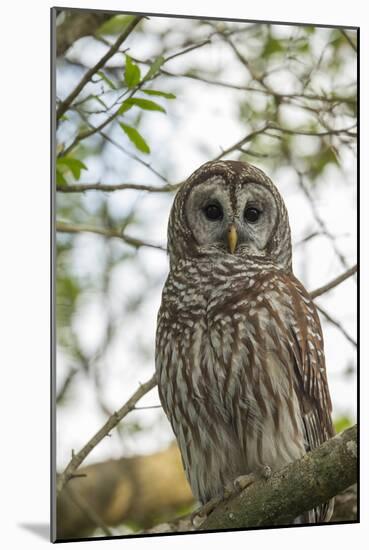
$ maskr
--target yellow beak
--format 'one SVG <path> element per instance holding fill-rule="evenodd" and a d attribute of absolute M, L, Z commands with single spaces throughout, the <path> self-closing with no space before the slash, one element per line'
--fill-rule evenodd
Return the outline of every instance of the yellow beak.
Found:
<path fill-rule="evenodd" d="M 235 225 L 231 224 L 228 230 L 228 243 L 229 251 L 233 254 L 235 251 L 237 244 L 238 238 L 237 231 Z"/>

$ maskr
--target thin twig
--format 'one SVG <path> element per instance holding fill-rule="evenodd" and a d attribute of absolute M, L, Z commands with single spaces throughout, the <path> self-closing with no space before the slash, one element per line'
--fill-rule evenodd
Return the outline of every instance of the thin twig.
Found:
<path fill-rule="evenodd" d="M 208 39 L 201 42 L 193 45 L 182 50 L 165 58 L 165 59 L 164 63 L 187 53 L 211 43 L 211 38 L 209 37 Z"/>
<path fill-rule="evenodd" d="M 307 136 L 322 137 L 330 135 L 336 135 L 344 133 L 354 137 L 356 135 L 349 132 L 355 125 L 348 127 L 335 130 L 331 129 L 322 132 L 316 131 L 294 130 L 277 126 L 272 123 L 267 123 L 259 129 L 251 132 L 235 144 L 224 150 L 218 156 L 213 159 L 214 161 L 219 160 L 230 153 L 238 150 L 242 151 L 242 147 L 258 135 L 266 133 L 265 134 L 274 138 L 280 137 L 273 134 L 269 134 L 267 130 L 272 130 L 292 135 L 302 135 Z"/>
<path fill-rule="evenodd" d="M 331 242 L 332 247 L 336 255 L 340 261 L 343 267 L 347 268 L 348 266 L 346 259 L 337 246 L 335 240 L 335 236 L 329 231 L 325 222 L 319 213 L 317 208 L 313 197 L 308 187 L 304 181 L 304 175 L 298 170 L 298 179 L 300 187 L 302 190 L 309 203 L 314 217 L 317 223 L 320 227 L 323 233 Z"/>
<path fill-rule="evenodd" d="M 323 137 L 327 136 L 345 134 L 351 137 L 357 137 L 355 133 L 350 131 L 356 127 L 356 123 L 348 127 L 337 129 L 330 129 L 321 132 L 317 131 L 311 131 L 303 130 L 291 129 L 280 127 L 270 123 L 268 129 L 277 131 L 291 135 L 311 136 L 318 137 Z"/>
<path fill-rule="evenodd" d="M 355 347 L 357 347 L 357 344 L 355 340 L 349 335 L 345 329 L 340 323 L 330 316 L 326 310 L 316 304 L 316 307 L 318 310 L 327 320 L 329 322 L 338 329 L 349 342 Z"/>
<path fill-rule="evenodd" d="M 133 153 L 132 153 L 127 150 L 117 142 L 114 140 L 107 134 L 100 130 L 98 132 L 103 138 L 114 146 L 123 153 L 139 163 L 144 166 L 155 175 L 164 182 L 169 185 L 167 179 L 159 172 L 151 166 L 151 164 L 145 161 L 141 158 Z"/>
<path fill-rule="evenodd" d="M 156 386 L 156 373 L 149 380 L 138 388 L 131 397 L 117 412 L 113 413 L 105 423 L 99 430 L 85 445 L 79 452 L 74 454 L 71 460 L 63 472 L 63 473 L 58 476 L 57 485 L 57 493 L 59 494 L 65 485 L 71 478 L 77 469 L 90 453 L 129 412 L 133 410 L 137 402 L 154 387 Z"/>
<path fill-rule="evenodd" d="M 352 40 L 348 34 L 344 29 L 341 29 L 341 33 L 345 38 L 351 47 L 355 52 L 357 52 L 357 48 L 355 43 Z"/>
<path fill-rule="evenodd" d="M 122 190 L 132 190 L 152 192 L 157 193 L 170 192 L 176 189 L 175 185 L 168 184 L 160 187 L 156 186 L 149 185 L 145 185 L 130 183 L 111 184 L 89 183 L 84 184 L 75 184 L 66 186 L 64 185 L 57 185 L 56 188 L 57 191 L 65 193 L 78 193 L 92 190 L 96 190 L 104 192 L 112 192 Z"/>
<path fill-rule="evenodd" d="M 300 246 L 305 243 L 316 237 L 326 235 L 326 233 L 322 231 L 314 231 L 303 238 L 299 241 L 295 243 L 295 247 Z"/>
<path fill-rule="evenodd" d="M 78 369 L 73 367 L 69 370 L 69 371 L 63 383 L 56 396 L 56 404 L 58 405 L 63 400 L 66 393 L 70 386 L 72 381 L 77 373 L 78 373 Z"/>
<path fill-rule="evenodd" d="M 222 158 L 232 152 L 239 149 L 248 142 L 258 135 L 264 133 L 270 127 L 269 124 L 264 125 L 264 126 L 257 130 L 253 131 L 250 133 L 245 137 L 230 147 L 224 150 L 216 157 L 212 160 L 215 161 L 219 160 Z"/>
<path fill-rule="evenodd" d="M 105 64 L 118 50 L 121 45 L 134 29 L 141 20 L 143 16 L 136 16 L 127 26 L 123 32 L 121 33 L 116 41 L 104 56 L 91 68 L 87 71 L 79 83 L 67 97 L 67 98 L 60 103 L 57 112 L 57 119 L 59 120 L 62 115 L 68 110 L 73 101 L 79 94 L 85 86 L 98 71 L 103 68 Z"/>
<path fill-rule="evenodd" d="M 134 407 L 134 410 L 144 410 L 155 409 L 162 408 L 162 405 L 152 405 L 150 406 Z"/>
<path fill-rule="evenodd" d="M 344 104 L 355 105 L 357 100 L 349 98 L 338 96 L 331 97 L 317 94 L 285 93 L 282 94 L 269 88 L 268 89 L 258 88 L 254 86 L 233 84 L 193 74 L 189 74 L 183 73 L 179 75 L 165 69 L 160 69 L 160 72 L 165 76 L 177 78 L 186 78 L 199 81 L 207 84 L 226 88 L 244 92 L 259 93 L 263 95 L 268 95 L 287 100 L 300 99 L 325 103 Z"/>
<path fill-rule="evenodd" d="M 323 294 L 337 286 L 357 272 L 357 265 L 355 265 L 325 285 L 315 290 L 310 293 L 311 298 L 315 299 L 317 297 Z"/>
<path fill-rule="evenodd" d="M 165 251 L 167 250 L 162 246 L 146 242 L 136 238 L 131 237 L 123 233 L 118 229 L 98 227 L 87 225 L 80 225 L 66 224 L 62 222 L 56 222 L 56 228 L 57 232 L 66 233 L 76 233 L 87 232 L 96 234 L 111 238 L 117 238 L 123 241 L 127 244 L 132 246 L 136 248 L 143 247 L 148 247 Z"/>

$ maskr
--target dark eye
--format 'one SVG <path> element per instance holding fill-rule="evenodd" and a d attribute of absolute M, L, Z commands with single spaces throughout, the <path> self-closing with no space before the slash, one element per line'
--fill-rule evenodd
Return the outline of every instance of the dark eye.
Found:
<path fill-rule="evenodd" d="M 261 211 L 255 207 L 249 207 L 245 209 L 244 216 L 247 221 L 251 223 L 255 223 L 259 218 L 261 214 Z"/>
<path fill-rule="evenodd" d="M 221 207 L 217 204 L 208 204 L 204 209 L 205 216 L 210 220 L 214 221 L 223 219 L 223 211 Z"/>

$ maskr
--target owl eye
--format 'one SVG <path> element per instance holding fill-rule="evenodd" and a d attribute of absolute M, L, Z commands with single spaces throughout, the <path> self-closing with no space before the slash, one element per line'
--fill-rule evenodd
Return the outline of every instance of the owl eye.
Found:
<path fill-rule="evenodd" d="M 257 222 L 261 214 L 261 212 L 258 208 L 254 207 L 249 207 L 247 208 L 246 208 L 244 213 L 244 217 L 248 222 L 253 223 Z"/>
<path fill-rule="evenodd" d="M 213 221 L 220 220 L 223 218 L 223 211 L 220 205 L 212 203 L 208 205 L 203 209 L 205 214 L 206 218 Z"/>

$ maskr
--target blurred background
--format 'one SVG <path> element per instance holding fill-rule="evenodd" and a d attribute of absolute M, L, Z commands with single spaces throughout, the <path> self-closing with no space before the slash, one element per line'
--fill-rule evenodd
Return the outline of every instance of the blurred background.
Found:
<path fill-rule="evenodd" d="M 216 158 L 246 160 L 263 169 L 277 185 L 289 210 L 293 244 L 295 274 L 310 292 L 326 284 L 356 265 L 356 31 L 321 27 L 124 15 L 63 9 L 56 15 L 56 107 L 57 113 L 56 158 L 56 296 L 57 470 L 61 473 L 70 460 L 104 423 L 153 374 L 156 317 L 169 264 L 165 250 L 167 220 L 176 189 L 200 164 Z M 58 497 L 58 538 L 134 533 L 190 512 L 193 505 L 171 429 L 154 388 L 140 399 L 134 410 L 91 451 L 79 471 L 84 476 L 72 479 Z M 356 422 L 356 276 L 352 276 L 316 299 L 324 332 L 327 367 L 337 432 Z M 336 512 L 336 519 L 350 519 L 357 509 L 350 495 L 345 497 Z"/>

